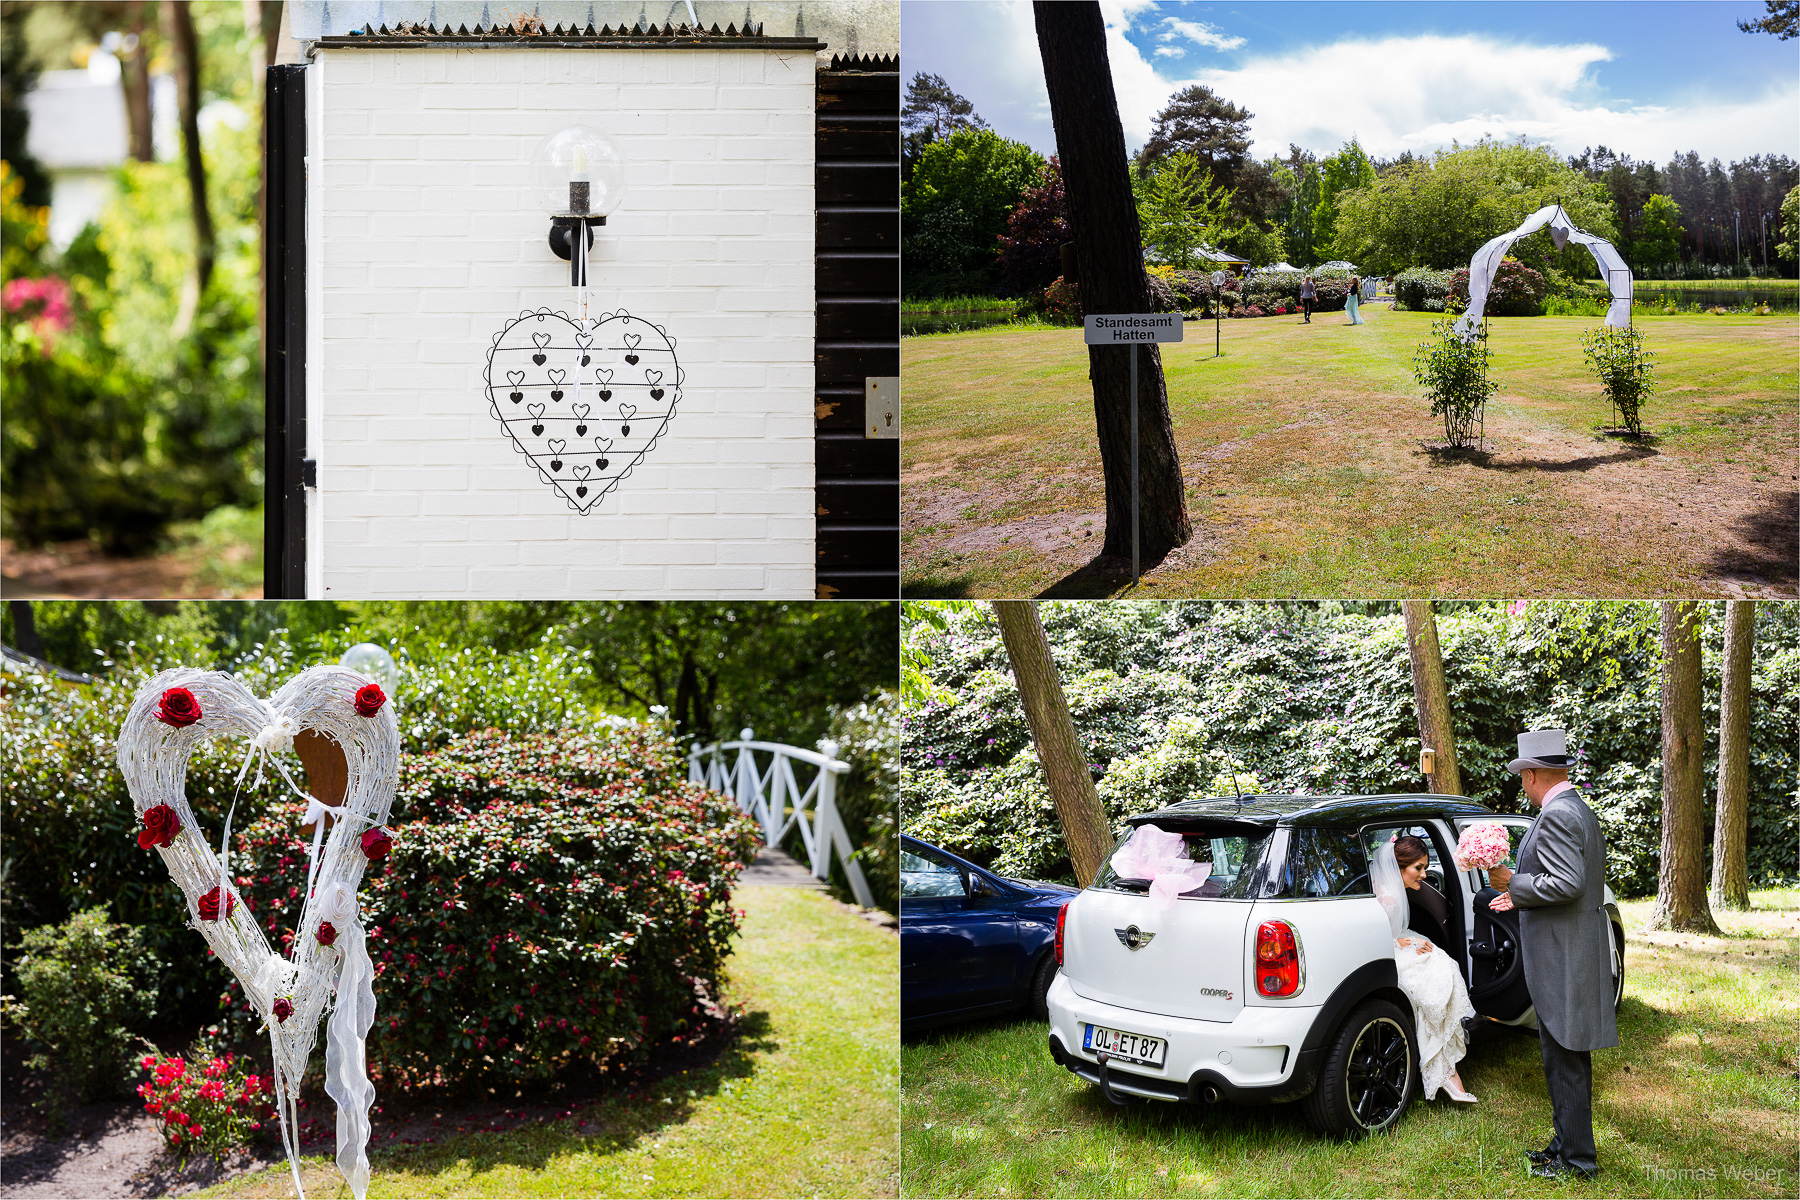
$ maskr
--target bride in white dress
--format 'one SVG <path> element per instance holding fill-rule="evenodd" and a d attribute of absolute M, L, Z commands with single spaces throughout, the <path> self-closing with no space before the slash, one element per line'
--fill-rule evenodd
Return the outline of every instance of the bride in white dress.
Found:
<path fill-rule="evenodd" d="M 1450 1099 L 1470 1103 L 1477 1100 L 1464 1089 L 1456 1069 L 1466 1050 L 1466 1034 L 1461 1020 L 1475 1013 L 1455 961 L 1429 939 L 1408 928 L 1409 910 L 1407 892 L 1421 886 L 1429 861 L 1422 839 L 1407 836 L 1382 844 L 1374 856 L 1371 875 L 1372 888 L 1388 916 L 1395 937 L 1394 950 L 1399 983 L 1412 1004 L 1416 1019 L 1424 1097 L 1430 1100 L 1441 1086 Z"/>

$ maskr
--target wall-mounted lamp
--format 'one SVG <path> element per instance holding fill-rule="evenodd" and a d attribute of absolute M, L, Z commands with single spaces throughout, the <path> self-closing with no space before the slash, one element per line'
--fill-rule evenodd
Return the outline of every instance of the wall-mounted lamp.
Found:
<path fill-rule="evenodd" d="M 599 132 L 586 126 L 571 126 L 551 134 L 539 145 L 532 162 L 532 184 L 539 200 L 552 217 L 548 243 L 555 255 L 571 262 L 571 285 L 579 287 L 587 284 L 587 253 L 593 242 L 592 227 L 605 225 L 607 216 L 616 209 L 624 194 L 625 157 L 614 142 Z M 574 236 L 579 229 L 584 236 Z"/>

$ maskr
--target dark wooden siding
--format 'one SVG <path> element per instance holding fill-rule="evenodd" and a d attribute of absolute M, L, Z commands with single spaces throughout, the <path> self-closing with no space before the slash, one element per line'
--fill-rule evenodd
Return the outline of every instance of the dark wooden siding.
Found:
<path fill-rule="evenodd" d="M 899 65 L 895 58 L 837 59 L 817 76 L 816 386 L 817 581 L 820 598 L 896 598 L 899 594 L 899 441 L 866 439 L 863 424 L 866 377 L 899 375 Z"/>
<path fill-rule="evenodd" d="M 305 66 L 276 64 L 266 72 L 265 111 L 267 118 L 265 260 L 266 279 L 265 350 L 265 598 L 298 598 L 305 595 L 305 414 L 306 288 L 305 284 L 306 150 Z"/>

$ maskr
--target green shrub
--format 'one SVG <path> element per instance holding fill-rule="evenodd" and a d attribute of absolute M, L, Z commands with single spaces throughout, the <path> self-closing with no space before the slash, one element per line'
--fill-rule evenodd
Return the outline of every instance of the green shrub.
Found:
<path fill-rule="evenodd" d="M 1395 310 L 1443 311 L 1445 298 L 1449 295 L 1451 272 L 1421 267 L 1414 267 L 1401 272 L 1394 279 Z"/>
<path fill-rule="evenodd" d="M 898 913 L 898 826 L 901 722 L 898 695 L 884 691 L 871 700 L 836 711 L 826 738 L 837 745 L 836 756 L 850 765 L 852 770 L 838 779 L 835 801 L 852 845 L 858 847 L 858 858 L 878 908 Z M 854 899 L 834 859 L 832 885 L 840 900 Z"/>
<path fill-rule="evenodd" d="M 1454 321 L 1433 321 L 1427 340 L 1419 344 L 1414 361 L 1416 381 L 1426 388 L 1432 401 L 1432 413 L 1443 418 L 1446 439 L 1452 447 L 1466 447 L 1474 441 L 1476 427 L 1489 397 L 1500 387 L 1490 376 L 1486 327 L 1477 329 L 1466 339 L 1454 332 Z"/>
<path fill-rule="evenodd" d="M 136 1090 L 145 1103 L 145 1112 L 154 1118 L 166 1145 L 184 1159 L 197 1149 L 220 1161 L 230 1152 L 247 1148 L 276 1120 L 272 1077 L 246 1072 L 240 1055 L 208 1049 L 203 1039 L 189 1057 L 146 1054 L 138 1064 L 148 1077 Z"/>
<path fill-rule="evenodd" d="M 106 905 L 75 912 L 66 922 L 25 930 L 13 974 L 19 989 L 18 1003 L 8 1003 L 6 1015 L 40 1048 L 26 1065 L 53 1073 L 46 1096 L 54 1109 L 71 1098 L 89 1102 L 120 1093 L 125 1086 L 132 1041 L 130 1027 L 144 1025 L 155 1017 L 155 981 L 159 967 L 157 956 L 145 947 L 140 929 L 110 922 Z"/>
<path fill-rule="evenodd" d="M 1641 407 L 1654 391 L 1654 352 L 1644 349 L 1642 333 L 1632 326 L 1624 329 L 1603 325 L 1582 334 L 1584 359 L 1598 376 L 1620 422 L 1634 436 L 1642 436 Z"/>
<path fill-rule="evenodd" d="M 1486 316 L 1533 316 L 1542 314 L 1546 288 L 1545 276 L 1514 259 L 1504 258 L 1496 270 L 1484 308 Z M 1468 286 L 1469 272 L 1466 267 L 1451 274 L 1448 299 L 1456 302 L 1459 311 L 1466 310 L 1470 300 Z"/>
<path fill-rule="evenodd" d="M 686 781 L 686 758 L 661 722 L 596 732 L 561 731 L 516 737 L 495 731 L 477 733 L 430 753 L 405 757 L 393 816 L 394 850 L 366 875 L 361 891 L 380 1007 L 369 1047 L 370 1061 L 394 1082 L 464 1084 L 549 1078 L 579 1061 L 608 1065 L 637 1061 L 654 1045 L 685 1034 L 717 1004 L 722 966 L 741 914 L 727 903 L 738 872 L 754 856 L 758 830 L 730 798 Z M 242 833 L 238 884 L 275 943 L 290 924 L 305 853 L 295 810 L 268 811 Z M 234 980 L 226 987 L 242 1037 L 253 1020 Z"/>

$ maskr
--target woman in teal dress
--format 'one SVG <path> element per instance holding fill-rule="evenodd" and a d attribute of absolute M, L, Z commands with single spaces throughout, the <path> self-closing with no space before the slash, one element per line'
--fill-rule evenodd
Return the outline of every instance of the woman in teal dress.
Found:
<path fill-rule="evenodd" d="M 1358 305 L 1361 288 L 1361 281 L 1359 277 L 1351 277 L 1349 291 L 1346 298 L 1346 309 L 1352 325 L 1359 325 L 1364 323 L 1359 312 Z"/>

